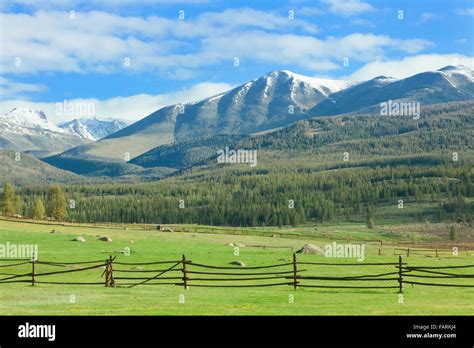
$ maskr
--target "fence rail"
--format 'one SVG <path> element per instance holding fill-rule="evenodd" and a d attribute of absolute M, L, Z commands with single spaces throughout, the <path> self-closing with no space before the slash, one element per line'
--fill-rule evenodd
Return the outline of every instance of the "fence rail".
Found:
<path fill-rule="evenodd" d="M 474 268 L 474 265 L 463 265 L 461 266 L 402 266 L 399 268 L 404 278 L 415 279 L 413 280 L 404 280 L 403 282 L 407 284 L 431 286 L 448 287 L 459 287 L 474 288 L 474 281 L 470 284 L 450 283 L 439 282 L 435 283 L 426 281 L 426 279 L 438 279 L 436 280 L 445 279 L 453 280 L 466 279 L 474 279 L 474 274 L 463 274 L 448 272 L 433 271 L 436 270 L 463 270 L 471 268 Z M 416 280 L 421 278 L 421 281 Z"/>
<path fill-rule="evenodd" d="M 291 262 L 246 267 L 213 265 L 195 262 L 187 259 L 184 254 L 180 260 L 141 262 L 127 262 L 117 261 L 111 256 L 104 260 L 70 262 L 46 261 L 33 259 L 0 259 L 0 284 L 21 283 L 66 285 L 102 285 L 108 287 L 132 287 L 144 285 L 170 285 L 181 286 L 185 289 L 192 287 L 205 287 L 228 288 L 251 287 L 291 286 L 295 289 L 300 288 L 361 289 L 397 289 L 402 293 L 405 284 L 428 286 L 474 288 L 474 272 L 468 273 L 474 268 L 474 264 L 453 266 L 440 266 L 408 265 L 399 255 L 398 262 L 336 263 L 324 262 L 298 261 L 295 252 Z M 367 274 L 353 273 L 362 266 L 372 266 L 382 270 Z M 75 274 L 87 272 L 91 279 L 73 279 Z M 337 271 L 351 271 L 350 275 L 333 275 L 333 265 Z M 66 274 L 74 276 L 68 279 L 57 279 L 57 274 L 61 277 Z M 22 270 L 15 273 L 8 273 L 18 269 Z M 55 267 L 62 267 L 58 270 L 50 270 Z"/>

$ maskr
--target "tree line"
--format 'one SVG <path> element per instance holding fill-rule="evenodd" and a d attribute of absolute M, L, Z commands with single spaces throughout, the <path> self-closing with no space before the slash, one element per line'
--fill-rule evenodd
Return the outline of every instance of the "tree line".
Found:
<path fill-rule="evenodd" d="M 75 185 L 62 187 L 54 186 L 46 189 L 41 187 L 24 187 L 16 194 L 10 184 L 5 185 L 3 195 L 3 211 L 5 215 L 17 214 L 34 218 L 49 218 L 82 222 L 155 223 L 192 223 L 212 225 L 249 226 L 272 226 L 299 225 L 311 221 L 366 221 L 368 227 L 372 229 L 377 222 L 385 218 L 383 208 L 389 206 L 396 208 L 400 199 L 407 209 L 397 211 L 400 217 L 406 216 L 419 221 L 430 220 L 472 222 L 473 202 L 469 199 L 474 193 L 470 167 L 461 165 L 449 167 L 441 166 L 412 167 L 403 165 L 397 167 L 355 168 L 319 172 L 305 171 L 283 171 L 262 173 L 262 169 L 237 171 L 228 169 L 208 175 L 190 173 L 183 176 L 153 183 L 123 184 Z M 422 203 L 430 203 L 429 207 L 422 208 Z"/>
<path fill-rule="evenodd" d="M 45 219 L 46 217 L 57 220 L 65 220 L 68 216 L 68 208 L 65 194 L 62 188 L 58 185 L 54 185 L 50 187 L 46 195 L 46 209 L 45 205 L 43 197 L 29 197 L 25 200 L 21 195 L 15 193 L 14 187 L 9 183 L 5 183 L 3 190 L 3 215 L 21 217 L 25 216 L 37 219 Z"/>

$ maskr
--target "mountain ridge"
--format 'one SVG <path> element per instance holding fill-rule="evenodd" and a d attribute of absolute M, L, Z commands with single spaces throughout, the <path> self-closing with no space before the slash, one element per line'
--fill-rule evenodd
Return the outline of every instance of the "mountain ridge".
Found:
<path fill-rule="evenodd" d="M 79 136 L 79 137 L 87 139 L 94 141 L 99 140 L 108 136 L 120 130 L 129 125 L 126 121 L 110 118 L 106 120 L 100 119 L 96 117 L 92 118 L 77 118 L 70 121 L 61 122 L 58 126 L 62 129 L 64 129 L 67 133 Z"/>
<path fill-rule="evenodd" d="M 278 70 L 266 74 L 243 84 L 223 93 L 196 101 L 166 106 L 125 128 L 100 140 L 94 146 L 83 149 L 87 154 L 100 157 L 105 155 L 119 159 L 124 157 L 124 153 L 129 153 L 132 159 L 158 146 L 191 139 L 219 134 L 230 134 L 251 133 L 284 126 L 297 120 L 305 118 L 309 109 L 326 98 L 331 93 L 348 87 L 353 84 L 345 81 L 311 78 L 285 70 Z M 195 134 L 198 129 L 199 134 Z"/>
<path fill-rule="evenodd" d="M 88 140 L 69 134 L 48 120 L 45 113 L 41 111 L 24 108 L 14 108 L 4 115 L 0 116 L 0 148 L 22 152 L 39 153 L 43 155 L 54 153 L 62 152 L 70 148 L 87 143 Z"/>
<path fill-rule="evenodd" d="M 226 92 L 197 101 L 163 107 L 146 117 L 96 142 L 80 146 L 49 159 L 51 163 L 62 168 L 70 167 L 61 165 L 61 157 L 70 164 L 72 160 L 76 168 L 83 159 L 86 167 L 88 163 L 107 160 L 116 164 L 128 162 L 152 166 L 156 163 L 155 155 L 162 156 L 163 163 L 179 163 L 169 158 L 170 153 L 187 157 L 177 168 L 181 168 L 192 158 L 200 158 L 214 146 L 204 145 L 201 152 L 189 151 L 179 147 L 182 142 L 193 143 L 193 139 L 208 139 L 222 134 L 235 135 L 249 135 L 287 126 L 301 120 L 316 117 L 356 113 L 362 110 L 369 110 L 376 115 L 380 110 L 379 104 L 388 100 L 398 101 L 411 100 L 426 105 L 455 101 L 474 100 L 474 81 L 470 68 L 448 66 L 436 71 L 423 72 L 403 79 L 380 76 L 367 81 L 352 83 L 329 80 L 308 78 L 304 82 L 300 75 L 287 71 L 274 71 L 236 87 Z M 327 96 L 321 90 L 313 87 L 321 85 L 322 81 L 331 85 L 332 91 Z M 151 151 L 161 146 L 178 144 L 164 151 L 160 150 Z M 144 154 L 148 154 L 134 161 Z"/>

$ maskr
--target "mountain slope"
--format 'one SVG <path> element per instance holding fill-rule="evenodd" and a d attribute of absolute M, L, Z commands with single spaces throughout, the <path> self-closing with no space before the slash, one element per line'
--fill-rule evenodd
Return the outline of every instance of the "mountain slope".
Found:
<path fill-rule="evenodd" d="M 208 138 L 201 138 L 183 142 L 160 146 L 132 159 L 129 163 L 138 165 L 146 168 L 153 167 L 168 167 L 182 169 L 197 164 L 214 156 L 219 149 L 222 149 L 242 138 L 242 135 L 218 135 Z"/>
<path fill-rule="evenodd" d="M 141 120 L 99 141 L 92 146 L 85 147 L 83 152 L 89 155 L 123 158 L 125 153 L 129 153 L 132 158 L 144 153 L 160 145 L 189 140 L 196 137 L 208 137 L 218 134 L 245 134 L 286 125 L 297 120 L 307 117 L 307 111 L 326 98 L 328 94 L 349 86 L 347 82 L 307 78 L 287 71 L 274 71 L 264 76 L 244 84 L 229 91 L 200 101 L 183 104 L 172 105 L 161 109 Z"/>
<path fill-rule="evenodd" d="M 96 118 L 91 119 L 83 118 L 79 119 L 75 119 L 71 121 L 60 123 L 62 124 L 57 125 L 64 130 L 69 134 L 71 134 L 93 141 L 101 139 L 118 131 L 129 125 L 129 123 L 123 120 L 113 119 L 103 120 Z"/>
<path fill-rule="evenodd" d="M 178 155 L 168 159 L 169 155 L 192 153 L 209 142 L 209 150 L 214 150 L 207 159 L 200 158 L 193 163 L 190 156 L 185 157 L 189 168 L 193 167 L 192 172 L 206 171 L 211 175 L 216 175 L 226 167 L 238 171 L 252 170 L 248 165 L 222 165 L 217 163 L 217 150 L 227 146 L 232 149 L 245 149 L 256 150 L 258 154 L 258 169 L 269 171 L 278 171 L 285 168 L 291 171 L 306 168 L 328 168 L 337 163 L 341 168 L 353 165 L 353 160 L 380 165 L 384 163 L 408 163 L 404 157 L 408 156 L 414 159 L 412 165 L 432 164 L 441 163 L 452 164 L 452 152 L 470 152 L 474 161 L 471 143 L 474 136 L 474 101 L 466 101 L 428 105 L 423 109 L 419 121 L 402 116 L 381 116 L 377 114 L 344 115 L 329 117 L 316 117 L 304 120 L 267 134 L 249 136 L 239 139 L 223 139 L 214 143 L 205 140 L 164 146 L 159 147 L 133 160 L 137 164 L 148 166 L 176 163 L 180 164 Z M 343 152 L 348 152 L 350 160 L 346 163 L 342 159 Z M 415 159 L 419 157 L 427 156 L 433 159 Z"/>
<path fill-rule="evenodd" d="M 67 122 L 59 124 L 59 127 L 65 131 L 66 133 L 77 136 L 81 138 L 87 139 L 92 141 L 96 140 L 94 136 L 89 132 L 88 128 L 77 119 L 74 119 L 74 120 Z"/>
<path fill-rule="evenodd" d="M 10 182 L 16 185 L 23 185 L 27 184 L 42 185 L 60 183 L 84 183 L 86 182 L 85 178 L 73 173 L 59 169 L 43 162 L 35 157 L 22 153 L 17 158 L 15 151 L 0 149 L 0 187 L 6 182 Z"/>
<path fill-rule="evenodd" d="M 43 112 L 24 108 L 15 108 L 6 114 L 0 117 L 0 147 L 6 149 L 23 152 L 27 151 L 33 153 L 42 153 L 61 152 L 88 142 L 88 140 L 72 135 L 66 133 L 65 131 L 49 121 Z"/>
<path fill-rule="evenodd" d="M 372 208 L 375 223 L 382 227 L 379 233 L 384 233 L 382 225 L 389 221 L 401 223 L 414 222 L 425 225 L 438 221 L 472 223 L 473 210 L 472 167 L 474 156 L 472 141 L 474 134 L 474 101 L 430 105 L 422 109 L 420 120 L 402 116 L 381 116 L 377 114 L 318 117 L 300 121 L 271 133 L 252 136 L 228 146 L 235 149 L 257 150 L 258 163 L 256 168 L 244 163 L 218 163 L 215 153 L 207 162 L 178 172 L 175 176 L 157 182 L 139 186 L 109 185 L 105 188 L 77 188 L 82 200 L 78 209 L 71 213 L 73 218 L 82 221 L 146 222 L 163 224 L 182 223 L 196 223 L 213 225 L 253 226 L 300 225 L 306 222 L 333 221 L 365 224 Z M 178 153 L 179 144 L 173 144 L 166 152 L 162 146 L 160 159 L 166 159 L 168 153 Z M 182 195 L 186 200 L 186 209 L 181 209 L 176 202 Z M 295 201 L 295 209 L 288 209 L 288 199 Z M 453 152 L 459 153 L 459 161 L 453 161 Z M 400 198 L 404 203 L 404 209 L 397 208 Z M 107 209 L 96 209 L 103 204 Z M 344 152 L 350 156 L 344 161 Z"/>
<path fill-rule="evenodd" d="M 421 73 L 404 79 L 381 77 L 353 85 L 340 81 L 315 79 L 295 74 L 288 71 L 275 71 L 224 93 L 200 101 L 179 105 L 172 105 L 161 109 L 147 117 L 95 143 L 78 147 L 66 153 L 55 156 L 53 164 L 61 168 L 70 170 L 70 166 L 64 162 L 74 162 L 75 168 L 92 173 L 86 168 L 93 161 L 98 162 L 108 159 L 122 163 L 128 158 L 132 159 L 131 163 L 139 164 L 147 167 L 164 165 L 182 168 L 202 160 L 217 144 L 199 144 L 206 139 L 211 139 L 217 135 L 242 135 L 260 133 L 283 127 L 300 120 L 316 116 L 341 114 L 355 112 L 373 113 L 372 117 L 380 116 L 379 103 L 389 101 L 412 101 L 420 103 L 422 110 L 431 104 L 474 99 L 474 80 L 470 69 L 463 67 L 446 67 L 438 71 Z M 182 156 L 182 159 L 176 159 L 172 156 Z"/>
<path fill-rule="evenodd" d="M 399 100 L 417 102 L 422 105 L 445 102 L 469 100 L 474 98 L 474 79 L 472 70 L 465 67 L 455 67 L 449 66 L 439 70 L 421 73 L 404 79 L 399 80 L 382 76 L 373 79 L 332 94 L 325 100 L 314 107 L 309 113 L 314 116 L 323 115 L 334 115 L 352 112 L 370 107 L 376 107 L 383 102 Z"/>
<path fill-rule="evenodd" d="M 48 120 L 44 112 L 37 110 L 33 110 L 25 108 L 14 108 L 5 115 L 0 116 L 0 123 L 11 124 L 28 128 L 39 129 L 51 131 L 59 133 L 63 133 L 65 132 Z"/>

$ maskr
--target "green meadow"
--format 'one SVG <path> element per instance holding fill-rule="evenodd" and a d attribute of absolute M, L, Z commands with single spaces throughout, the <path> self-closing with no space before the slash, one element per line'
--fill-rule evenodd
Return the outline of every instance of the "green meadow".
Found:
<path fill-rule="evenodd" d="M 192 278 L 200 275 L 190 274 L 189 288 L 185 290 L 182 285 L 140 285 L 133 287 L 124 286 L 127 281 L 116 280 L 116 288 L 102 285 L 80 285 L 13 283 L 0 284 L 0 314 L 5 315 L 474 315 L 474 288 L 459 288 L 413 285 L 405 285 L 403 296 L 399 296 L 398 289 L 345 289 L 299 288 L 295 291 L 291 285 L 268 287 L 220 288 L 193 287 Z M 185 232 L 163 232 L 130 226 L 113 228 L 78 225 L 53 225 L 0 220 L 0 244 L 38 244 L 39 261 L 66 262 L 105 260 L 111 255 L 121 262 L 143 262 L 180 260 L 184 253 L 191 262 L 219 266 L 230 266 L 230 262 L 240 260 L 248 267 L 292 262 L 292 252 L 309 243 L 323 248 L 333 242 L 320 236 L 324 234 L 360 241 L 367 239 L 382 239 L 384 244 L 365 243 L 365 259 L 362 263 L 389 263 L 398 262 L 396 241 L 424 239 L 422 232 L 409 235 L 410 226 L 382 226 L 370 231 L 362 224 L 303 226 L 292 228 L 273 228 L 276 233 L 295 233 L 309 235 L 308 239 L 297 238 L 229 234 L 236 230 L 222 228 L 217 233 Z M 347 276 L 393 272 L 397 270 L 394 265 L 378 266 L 345 266 L 297 265 L 304 275 L 327 276 Z M 474 253 L 460 252 L 457 257 L 442 251 L 437 259 L 432 253 L 422 254 L 413 249 L 411 256 L 402 259 L 410 265 L 443 266 L 474 264 Z M 106 282 L 101 275 L 105 270 L 101 267 L 85 271 L 37 277 L 36 281 L 95 282 Z M 330 258 L 313 254 L 296 254 L 299 262 L 357 263 L 356 259 Z M 31 264 L 0 268 L 0 279 L 15 274 L 31 272 Z M 34 273 L 55 272 L 62 267 L 38 263 Z M 474 279 L 433 279 L 438 282 L 474 285 Z M 332 282 L 312 280 L 311 284 L 346 285 L 350 282 Z M 455 271 L 461 274 L 473 274 L 473 267 Z M 398 285 L 396 280 L 388 280 L 376 285 Z M 111 242 L 99 241 L 99 235 L 111 237 Z M 71 239 L 82 236 L 87 242 L 76 242 Z M 350 285 L 365 285 L 370 282 L 355 281 Z M 71 265 L 67 269 L 81 268 L 88 265 Z M 289 271 L 293 268 L 290 264 L 278 270 Z M 176 272 L 168 272 L 176 276 L 182 276 L 179 267 Z M 117 269 L 126 269 L 125 265 L 113 265 Z M 257 234 L 259 228 L 247 229 Z M 206 231 L 205 225 L 195 231 Z M 240 246 L 237 251 L 230 243 Z M 190 264 L 187 269 L 198 269 Z M 272 228 L 261 229 L 271 233 Z M 60 233 L 50 233 L 54 229 Z M 310 282 L 302 280 L 302 285 Z"/>

